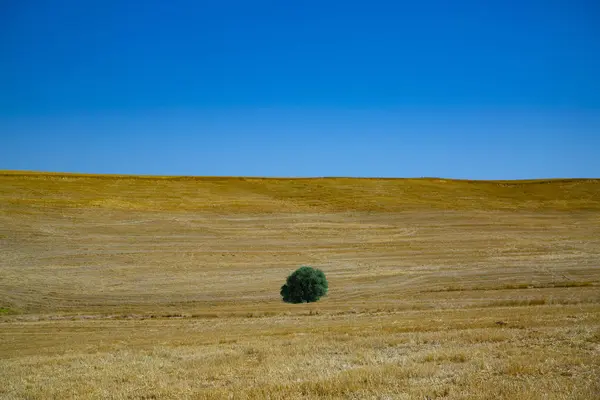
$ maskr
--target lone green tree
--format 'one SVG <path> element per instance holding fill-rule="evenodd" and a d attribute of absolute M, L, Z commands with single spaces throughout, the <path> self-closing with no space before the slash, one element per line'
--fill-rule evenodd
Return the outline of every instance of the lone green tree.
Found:
<path fill-rule="evenodd" d="M 316 269 L 308 266 L 302 266 L 288 276 L 286 282 L 281 288 L 280 293 L 284 302 L 291 303 L 301 303 L 316 302 L 328 292 L 328 283 L 324 273 L 320 269 Z"/>

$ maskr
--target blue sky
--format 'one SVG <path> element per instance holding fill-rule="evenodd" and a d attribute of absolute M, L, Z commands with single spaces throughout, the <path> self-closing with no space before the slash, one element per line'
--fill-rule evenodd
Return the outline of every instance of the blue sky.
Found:
<path fill-rule="evenodd" d="M 563 177 L 600 177 L 600 12 L 600 4 L 594 0 L 448 1 L 228 1 L 59 1 L 0 2 L 0 169 L 182 175 L 339 176 L 433 176 L 480 179 Z"/>

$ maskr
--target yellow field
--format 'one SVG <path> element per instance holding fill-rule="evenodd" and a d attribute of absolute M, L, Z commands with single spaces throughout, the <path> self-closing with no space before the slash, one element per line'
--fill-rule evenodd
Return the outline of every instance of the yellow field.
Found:
<path fill-rule="evenodd" d="M 600 399 L 600 180 L 566 180 L 481 182 L 434 179 L 286 179 L 99 176 L 0 172 L 0 375 L 0 398 L 13 399 L 245 399 L 351 398 L 388 399 Z M 330 294 L 315 304 L 283 304 L 278 291 L 289 273 L 304 263 L 322 269 L 329 279 Z"/>

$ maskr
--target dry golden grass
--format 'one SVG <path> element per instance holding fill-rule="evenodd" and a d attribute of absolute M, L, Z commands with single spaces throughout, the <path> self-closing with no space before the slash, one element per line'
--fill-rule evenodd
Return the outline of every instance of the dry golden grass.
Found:
<path fill-rule="evenodd" d="M 600 180 L 481 182 L 443 180 L 184 178 L 69 175 L 1 172 L 0 177 L 0 375 L 0 398 L 13 399 L 228 399 L 374 398 L 389 399 L 594 399 L 600 397 Z M 282 303 L 277 292 L 288 274 L 302 263 L 323 268 L 330 282 L 330 295 L 314 305 L 290 305 Z"/>

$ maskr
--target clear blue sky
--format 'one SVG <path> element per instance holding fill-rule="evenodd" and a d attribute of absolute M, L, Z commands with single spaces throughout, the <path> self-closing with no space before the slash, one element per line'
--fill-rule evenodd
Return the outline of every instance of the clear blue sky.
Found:
<path fill-rule="evenodd" d="M 434 176 L 481 179 L 561 177 L 600 177 L 600 3 L 595 0 L 553 0 L 293 1 L 225 1 L 25 0 L 0 2 L 0 169 L 180 175 L 324 176 Z"/>

